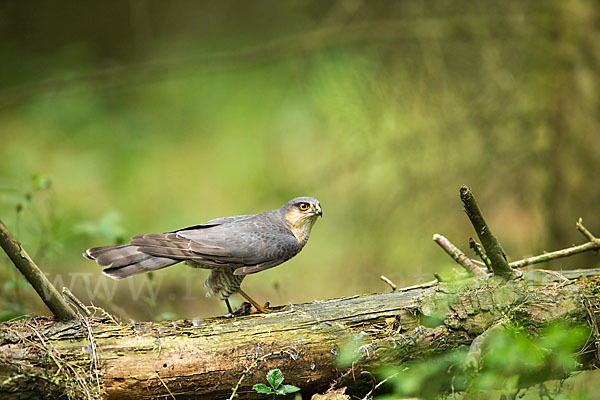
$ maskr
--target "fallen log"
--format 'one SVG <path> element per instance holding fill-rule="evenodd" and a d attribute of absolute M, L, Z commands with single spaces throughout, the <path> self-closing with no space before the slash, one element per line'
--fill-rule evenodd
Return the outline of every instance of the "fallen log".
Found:
<path fill-rule="evenodd" d="M 388 293 L 294 305 L 280 312 L 235 318 L 213 318 L 200 321 L 178 321 L 159 323 L 116 324 L 100 318 L 84 318 L 77 321 L 59 322 L 43 318 L 34 318 L 0 324 L 0 398 L 104 397 L 109 399 L 176 398 L 227 399 L 237 385 L 236 395 L 244 399 L 265 398 L 251 390 L 253 384 L 265 382 L 266 372 L 274 368 L 282 369 L 286 383 L 300 387 L 304 397 L 327 390 L 334 383 L 348 387 L 347 393 L 363 393 L 369 391 L 371 383 L 360 379 L 361 371 L 383 363 L 398 364 L 470 345 L 475 338 L 508 316 L 534 334 L 551 321 L 565 321 L 596 326 L 597 321 L 592 320 L 600 306 L 600 298 L 589 294 L 589 282 L 600 276 L 600 270 L 563 272 L 568 281 L 556 282 L 557 276 L 543 272 L 527 273 L 523 279 L 506 281 L 497 277 L 472 278 L 464 281 L 433 284 Z M 339 365 L 339 353 L 348 341 L 358 342 L 354 365 Z M 593 342 L 594 350 L 581 368 L 591 368 L 598 363 L 598 345 Z M 244 370 L 256 361 L 256 367 L 248 371 L 240 383 Z M 585 274 L 589 279 L 576 279 Z"/>
<path fill-rule="evenodd" d="M 386 278 L 381 278 L 393 288 L 393 293 L 361 296 L 295 305 L 271 314 L 213 318 L 197 321 L 148 322 L 120 324 L 105 315 L 97 317 L 71 294 L 63 291 L 75 307 L 65 306 L 68 316 L 42 296 L 59 321 L 46 318 L 29 318 L 0 324 L 0 397 L 17 399 L 34 398 L 81 398 L 138 399 L 142 398 L 259 399 L 265 396 L 252 390 L 253 384 L 264 383 L 268 371 L 277 368 L 283 372 L 286 383 L 299 387 L 304 398 L 331 389 L 369 396 L 387 380 L 375 383 L 371 371 L 382 365 L 398 365 L 459 349 L 468 349 L 468 358 L 473 365 L 478 365 L 486 339 L 506 323 L 521 327 L 534 337 L 550 324 L 557 322 L 586 327 L 591 334 L 578 352 L 578 369 L 594 369 L 600 364 L 600 334 L 598 326 L 600 311 L 600 269 L 558 272 L 539 270 L 522 273 L 513 268 L 600 248 L 600 241 L 579 222 L 576 226 L 588 240 L 586 244 L 509 264 L 501 245 L 491 233 L 469 188 L 461 187 L 461 199 L 483 245 L 472 242 L 485 266 L 492 269 L 489 275 L 441 235 L 434 236 L 439 245 L 474 277 L 458 281 L 436 281 L 401 289 Z M 25 278 L 38 276 L 27 272 L 36 268 L 31 261 L 23 269 Z M 57 292 L 48 281 L 42 281 L 41 292 Z M 552 379 L 552 370 L 543 379 Z"/>

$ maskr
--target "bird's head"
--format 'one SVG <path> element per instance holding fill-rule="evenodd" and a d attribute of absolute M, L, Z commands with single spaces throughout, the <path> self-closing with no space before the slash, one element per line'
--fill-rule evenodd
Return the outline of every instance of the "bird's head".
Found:
<path fill-rule="evenodd" d="M 317 218 L 317 217 L 322 216 L 322 210 L 319 202 L 317 199 L 310 197 L 298 197 L 291 200 L 282 207 L 285 218 L 289 224 L 293 233 L 298 240 L 300 247 L 302 248 L 308 239 L 311 229 Z"/>

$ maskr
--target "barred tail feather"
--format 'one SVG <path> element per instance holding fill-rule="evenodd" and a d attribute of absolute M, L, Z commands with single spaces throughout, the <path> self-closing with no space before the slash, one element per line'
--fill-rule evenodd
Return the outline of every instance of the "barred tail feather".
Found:
<path fill-rule="evenodd" d="M 121 245 L 117 246 L 106 246 L 88 249 L 82 256 L 94 260 L 101 266 L 110 266 L 102 271 L 104 274 L 114 279 L 120 279 L 146 272 L 157 270 L 180 262 L 180 260 L 162 257 L 156 257 L 139 251 L 137 246 L 127 245 Z"/>

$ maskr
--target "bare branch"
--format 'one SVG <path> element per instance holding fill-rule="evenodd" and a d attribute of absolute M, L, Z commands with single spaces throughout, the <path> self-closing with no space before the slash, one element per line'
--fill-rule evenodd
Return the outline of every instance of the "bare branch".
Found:
<path fill-rule="evenodd" d="M 47 278 L 33 261 L 21 245 L 10 233 L 4 224 L 0 219 L 0 244 L 13 263 L 35 290 L 57 319 L 62 320 L 70 320 L 77 319 L 77 315 Z"/>
<path fill-rule="evenodd" d="M 600 239 L 599 241 L 591 242 L 576 246 L 543 254 L 538 256 L 531 257 L 510 263 L 509 265 L 513 268 L 521 268 L 530 265 L 544 262 L 552 260 L 566 257 L 585 252 L 593 250 L 600 250 Z"/>
<path fill-rule="evenodd" d="M 394 292 L 397 290 L 397 287 L 390 279 L 383 275 L 382 276 L 381 274 L 380 279 L 386 283 L 391 287 L 393 293 Z"/>
<path fill-rule="evenodd" d="M 600 239 L 597 238 L 584 227 L 582 223 L 581 217 L 576 224 L 577 229 L 590 240 L 587 243 L 547 253 L 537 256 L 531 257 L 510 263 L 509 265 L 513 268 L 521 268 L 530 265 L 545 262 L 552 260 L 571 256 L 577 254 L 593 250 L 596 251 L 600 250 Z"/>
<path fill-rule="evenodd" d="M 80 310 L 84 316 L 90 317 L 91 313 L 85 305 L 78 299 L 77 299 L 67 287 L 63 287 L 62 290 L 62 294 L 68 299 Z"/>
<path fill-rule="evenodd" d="M 576 223 L 576 227 L 590 242 L 598 240 L 588 229 L 584 227 L 582 221 L 583 223 L 582 218 L 579 218 L 578 222 Z"/>
<path fill-rule="evenodd" d="M 471 190 L 471 189 L 464 185 L 460 189 L 460 196 L 465 208 L 465 210 L 490 260 L 494 275 L 502 276 L 507 279 L 515 278 L 515 272 L 508 264 L 504 250 L 489 228 L 483 217 Z"/>
<path fill-rule="evenodd" d="M 433 239 L 439 246 L 459 264 L 469 272 L 477 276 L 481 276 L 485 275 L 485 271 L 476 265 L 459 249 L 443 236 L 438 234 L 434 234 Z"/>

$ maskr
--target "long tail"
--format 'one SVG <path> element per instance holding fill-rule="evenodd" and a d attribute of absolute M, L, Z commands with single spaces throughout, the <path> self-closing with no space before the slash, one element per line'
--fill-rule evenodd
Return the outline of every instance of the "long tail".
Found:
<path fill-rule="evenodd" d="M 82 256 L 94 260 L 101 266 L 111 266 L 103 270 L 104 274 L 114 279 L 121 279 L 138 274 L 164 268 L 182 261 L 181 259 L 176 259 L 154 256 L 138 251 L 138 246 L 127 245 L 97 247 L 88 249 Z"/>

